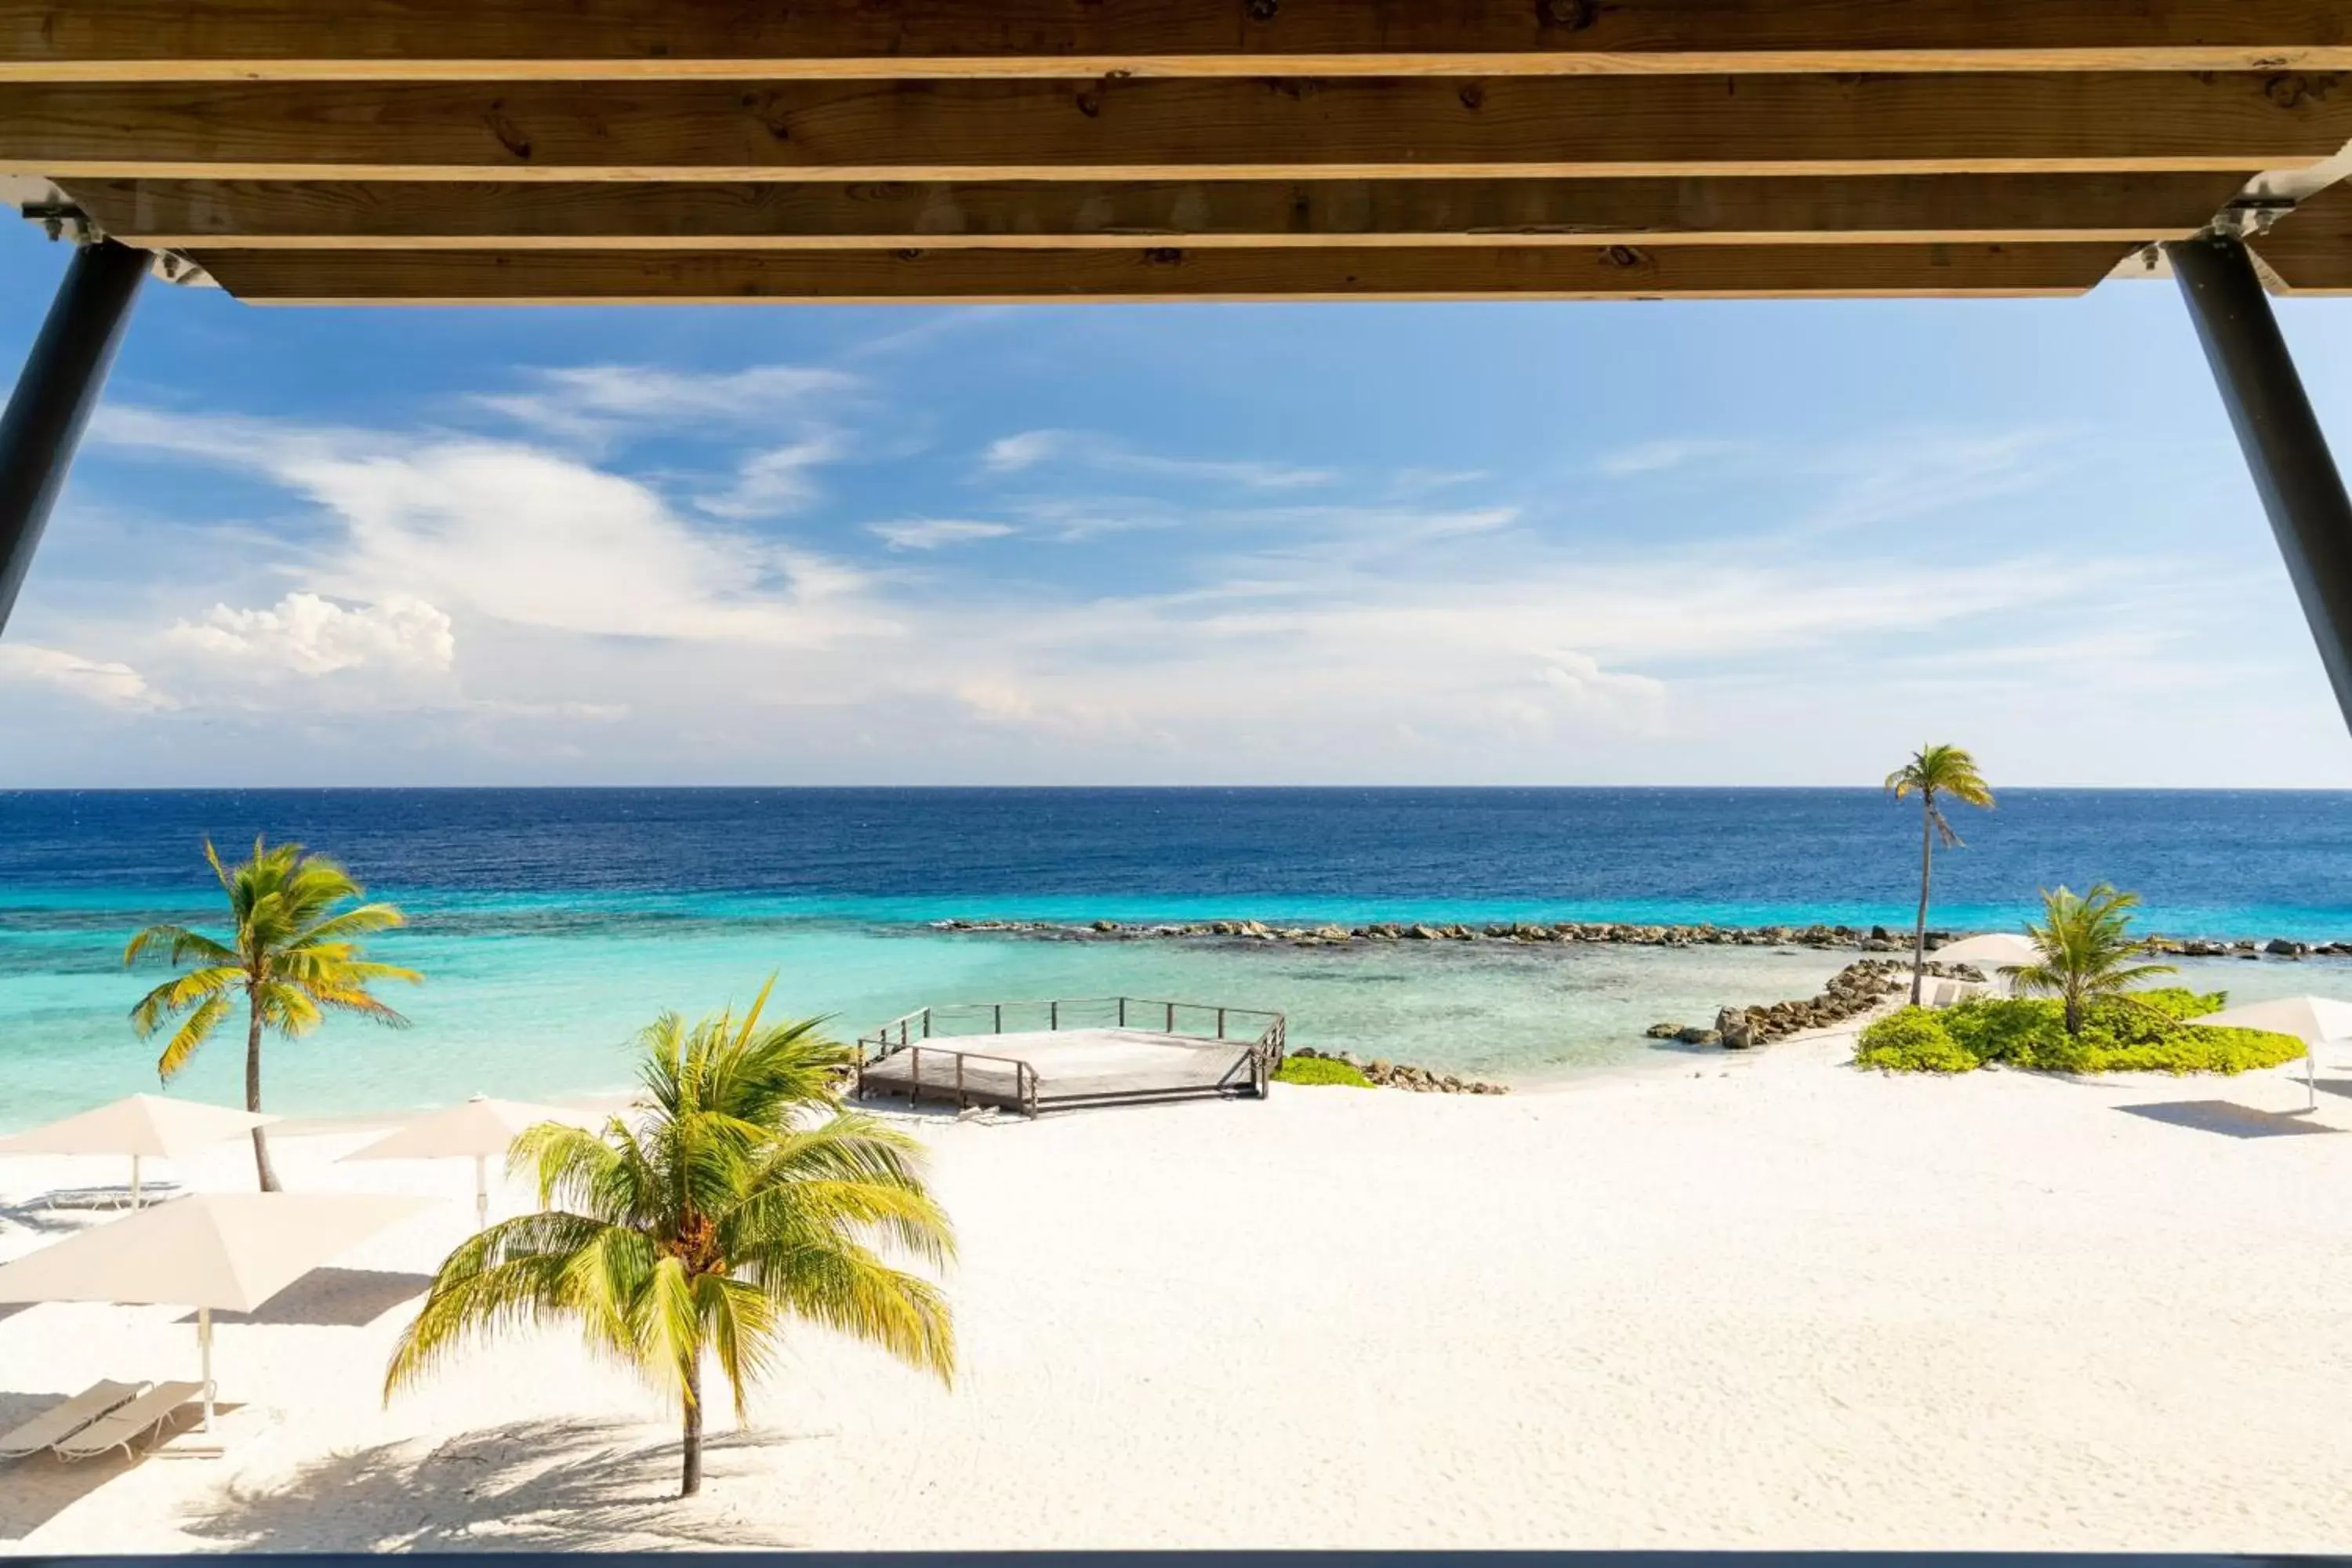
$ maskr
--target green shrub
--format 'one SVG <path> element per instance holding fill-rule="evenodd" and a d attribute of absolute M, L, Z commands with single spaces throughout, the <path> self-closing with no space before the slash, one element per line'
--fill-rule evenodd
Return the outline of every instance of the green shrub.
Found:
<path fill-rule="evenodd" d="M 1273 1076 L 1276 1081 L 1299 1085 L 1351 1087 L 1368 1089 L 1374 1087 L 1371 1080 L 1357 1066 L 1329 1058 L 1292 1056 L 1286 1058 Z"/>
<path fill-rule="evenodd" d="M 1955 1073 L 1971 1071 L 1982 1065 L 1980 1058 L 1956 1042 L 1937 1015 L 1918 1006 L 1907 1006 L 1870 1025 L 1863 1031 L 1854 1059 L 1860 1065 L 1896 1071 Z"/>
<path fill-rule="evenodd" d="M 2083 1073 L 2139 1071 L 2234 1073 L 2282 1065 L 2304 1055 L 2303 1044 L 2292 1037 L 2252 1030 L 2189 1026 L 2185 1020 L 2221 1009 L 2227 1002 L 2225 993 L 2201 994 L 2174 986 L 2101 999 L 2090 1004 L 2080 1036 L 2066 1034 L 2062 1002 L 2032 998 L 1977 998 L 1932 1015 L 1908 1007 L 1864 1028 L 1855 1058 L 1857 1064 L 1901 1071 L 1959 1072 L 1994 1062 L 2031 1070 Z"/>

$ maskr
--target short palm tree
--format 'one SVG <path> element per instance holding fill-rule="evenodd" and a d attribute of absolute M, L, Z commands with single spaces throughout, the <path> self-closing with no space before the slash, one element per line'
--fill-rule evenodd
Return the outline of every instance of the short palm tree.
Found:
<path fill-rule="evenodd" d="M 1946 798 L 1988 810 L 1995 805 L 1993 795 L 1980 776 L 1970 752 L 1948 743 L 1923 746 L 1905 766 L 1887 777 L 1885 787 L 1898 799 L 1917 794 L 1922 805 L 1921 888 L 1916 921 L 1911 1004 L 1917 1006 L 1921 999 L 1934 848 L 1939 839 L 1946 848 L 1961 847 L 1963 842 L 1943 814 L 1940 803 Z"/>
<path fill-rule="evenodd" d="M 570 1322 L 596 1351 L 632 1366 L 680 1403 L 683 1437 L 682 1496 L 698 1491 L 702 1474 L 704 1359 L 716 1359 L 742 1419 L 747 1387 L 773 1363 L 787 1319 L 801 1318 L 879 1345 L 903 1361 L 951 1380 L 955 1365 L 951 1313 L 935 1284 L 887 1264 L 876 1242 L 937 1267 L 952 1257 L 952 1229 L 920 1179 L 919 1144 L 868 1116 L 839 1108 L 836 1085 L 852 1055 L 821 1034 L 821 1018 L 763 1026 L 766 987 L 743 1018 L 724 1011 L 690 1026 L 667 1013 L 640 1034 L 642 1090 L 634 1121 L 614 1117 L 599 1134 L 552 1122 L 527 1129 L 509 1150 L 509 1169 L 535 1172 L 544 1211 L 488 1226 L 444 1260 L 417 1317 L 398 1341 L 385 1380 L 386 1399 L 463 1344 L 519 1324 Z"/>
<path fill-rule="evenodd" d="M 151 926 L 136 933 L 124 951 L 125 965 L 157 958 L 186 972 L 155 987 L 134 1007 L 131 1016 L 142 1039 L 177 1024 L 156 1065 L 162 1080 L 173 1079 L 242 998 L 247 1009 L 246 1103 L 250 1111 L 261 1110 L 261 1044 L 265 1028 L 289 1038 L 311 1033 L 330 1012 L 348 1013 L 398 1027 L 406 1020 L 370 993 L 370 984 L 385 980 L 419 981 L 415 971 L 364 960 L 362 938 L 404 924 L 402 913 L 392 904 L 364 902 L 365 892 L 339 864 L 292 843 L 268 847 L 257 837 L 251 858 L 231 869 L 206 840 L 205 858 L 228 897 L 233 931 L 218 939 L 174 924 Z M 264 1128 L 251 1132 L 261 1190 L 278 1191 Z"/>
<path fill-rule="evenodd" d="M 2044 915 L 2041 923 L 2028 925 L 2027 933 L 2040 952 L 2040 962 L 2001 970 L 2019 992 L 2059 996 L 2063 1002 L 2065 1028 L 2070 1036 L 2080 1035 L 2090 1001 L 2121 993 L 2147 979 L 2177 973 L 2172 964 L 2131 963 L 2147 952 L 2147 942 L 2130 936 L 2131 911 L 2138 906 L 2138 897 L 2101 882 L 2079 897 L 2065 888 L 2043 891 Z"/>

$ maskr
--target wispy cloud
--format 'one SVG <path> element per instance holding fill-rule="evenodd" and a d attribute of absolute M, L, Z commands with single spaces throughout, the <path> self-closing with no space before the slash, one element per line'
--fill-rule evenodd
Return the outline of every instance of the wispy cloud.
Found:
<path fill-rule="evenodd" d="M 1338 477 L 1328 470 L 1262 461 L 1173 457 L 1141 450 L 1113 437 L 1087 432 L 1056 429 L 1035 429 L 999 438 L 983 449 L 980 464 L 982 475 L 999 477 L 1023 473 L 1049 464 L 1102 472 L 1223 484 L 1262 489 L 1294 489 L 1331 484 Z"/>
<path fill-rule="evenodd" d="M 1016 531 L 1010 525 L 993 521 L 952 520 L 922 520 L 867 524 L 867 530 L 895 551 L 932 551 L 950 546 L 1008 536 Z"/>
<path fill-rule="evenodd" d="M 698 374 L 649 366 L 589 365 L 533 370 L 526 374 L 530 390 L 476 395 L 473 405 L 552 437 L 570 441 L 598 441 L 627 430 L 650 432 L 695 426 L 755 426 L 837 403 L 858 391 L 862 383 L 851 374 L 825 367 L 763 366 Z"/>
<path fill-rule="evenodd" d="M 1603 456 L 1593 465 L 1600 473 L 1613 477 L 1633 477 L 1692 468 L 1747 454 L 1754 449 L 1751 442 L 1720 438 L 1676 437 L 1646 441 Z"/>

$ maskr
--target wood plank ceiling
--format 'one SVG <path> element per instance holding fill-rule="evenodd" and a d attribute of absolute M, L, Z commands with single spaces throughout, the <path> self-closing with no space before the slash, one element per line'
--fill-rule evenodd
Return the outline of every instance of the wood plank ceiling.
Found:
<path fill-rule="evenodd" d="M 102 233 L 179 255 L 244 300 L 288 302 L 1583 297 L 2066 294 L 2088 289 L 2151 242 L 2196 233 L 2262 176 L 2341 166 L 2352 138 L 2352 0 L 0 0 L 0 172 L 47 178 Z M 2320 193 L 2255 243 L 2284 288 L 2352 290 L 2352 189 Z"/>

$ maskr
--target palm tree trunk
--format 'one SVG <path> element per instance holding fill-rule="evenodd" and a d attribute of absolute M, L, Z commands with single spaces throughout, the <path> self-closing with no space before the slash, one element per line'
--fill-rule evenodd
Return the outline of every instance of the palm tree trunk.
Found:
<path fill-rule="evenodd" d="M 1909 1005 L 1920 1005 L 1923 991 L 1926 923 L 1928 910 L 1932 857 L 1934 808 L 1932 792 L 1923 791 L 1923 820 L 1921 888 L 1915 929 L 1914 971 Z"/>
<path fill-rule="evenodd" d="M 261 1107 L 261 1053 L 262 1022 L 258 1010 L 248 1001 L 249 1024 L 246 1060 L 246 1101 L 248 1111 L 259 1113 Z M 281 1190 L 272 1166 L 264 1127 L 256 1126 L 251 1131 L 260 1191 L 276 1192 Z"/>
<path fill-rule="evenodd" d="M 683 1469 L 680 1497 L 690 1497 L 698 1493 L 702 1479 L 703 1439 L 699 1365 L 698 1358 L 688 1369 L 683 1410 Z"/>

